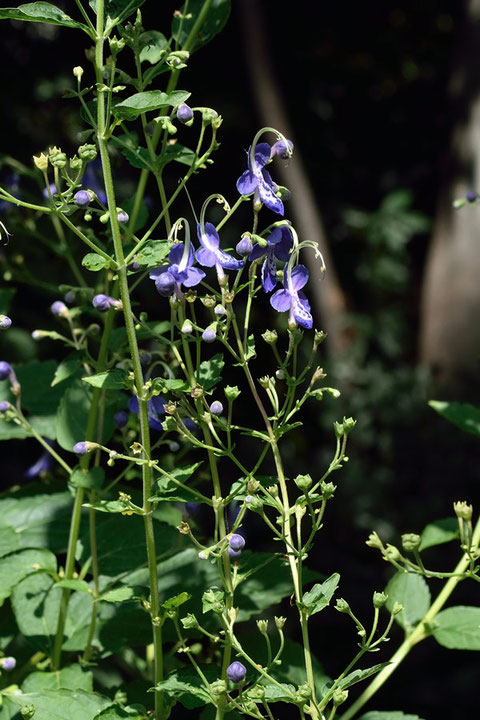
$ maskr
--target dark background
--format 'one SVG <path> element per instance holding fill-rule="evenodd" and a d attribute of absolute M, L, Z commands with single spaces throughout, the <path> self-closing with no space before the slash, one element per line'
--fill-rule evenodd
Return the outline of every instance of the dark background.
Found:
<path fill-rule="evenodd" d="M 321 358 L 329 373 L 329 383 L 342 388 L 342 399 L 308 407 L 304 434 L 295 435 L 287 449 L 287 473 L 312 472 L 329 460 L 333 446 L 331 423 L 343 415 L 353 415 L 358 421 L 349 449 L 350 462 L 334 480 L 340 486 L 315 553 L 308 562 L 326 575 L 342 567 L 342 594 L 361 618 L 369 617 L 371 592 L 383 588 L 392 572 L 364 542 L 370 530 L 376 529 L 385 540 L 398 543 L 401 532 L 420 532 L 429 521 L 451 515 L 453 500 L 478 501 L 478 440 L 449 427 L 426 404 L 438 391 L 448 398 L 454 391 L 435 382 L 434 368 L 418 367 L 419 306 L 431 227 L 447 165 L 448 148 L 456 117 L 447 92 L 452 59 L 462 36 L 465 11 L 463 2 L 425 0 L 396 3 L 283 3 L 266 0 L 260 4 L 264 26 L 264 39 L 294 134 L 296 149 L 304 162 L 350 312 L 345 322 L 353 329 L 347 353 Z M 81 34 L 66 29 L 17 23 L 0 25 L 2 76 L 1 150 L 29 164 L 31 156 L 54 144 L 73 150 L 76 132 L 81 131 L 74 101 L 58 99 L 64 88 L 72 85 L 71 68 L 81 63 L 87 70 Z M 235 198 L 235 181 L 245 164 L 245 151 L 261 123 L 249 80 L 246 59 L 252 47 L 243 30 L 242 3 L 236 2 L 224 32 L 196 55 L 178 85 L 193 91 L 192 103 L 214 107 L 225 119 L 219 135 L 222 146 L 209 173 L 192 179 L 190 189 L 197 208 L 208 192 L 220 191 Z M 398 709 L 431 720 L 474 716 L 477 656 L 443 649 L 427 639 L 412 655 L 370 705 L 372 709 Z M 313 623 L 313 648 L 328 673 L 335 674 L 355 652 L 355 637 L 345 617 L 330 611 Z M 28 328 L 45 327 L 44 308 L 56 297 L 21 284 L 15 300 L 16 317 Z M 4 450 L 2 464 L 8 485 L 20 479 L 27 461 Z M 144 27 L 163 29 L 169 10 L 159 11 L 153 1 L 143 9 Z M 382 202 L 400 190 L 409 193 L 403 209 L 381 215 Z M 476 603 L 475 588 L 464 585 L 453 600 L 455 604 Z M 459 383 L 458 400 L 476 402 L 476 386 Z M 449 571 L 456 561 L 454 549 L 445 550 L 435 566 Z M 395 229 L 414 217 L 412 228 L 395 244 Z M 256 542 L 262 542 L 261 530 L 253 520 L 249 531 Z M 27 447 L 34 458 L 37 451 L 33 444 L 18 443 L 19 448 Z M 386 650 L 372 657 L 372 664 L 388 657 Z M 6 252 L 17 250 L 15 236 Z M 63 5 L 74 16 L 73 2 Z M 402 641 L 399 630 L 390 644 Z"/>

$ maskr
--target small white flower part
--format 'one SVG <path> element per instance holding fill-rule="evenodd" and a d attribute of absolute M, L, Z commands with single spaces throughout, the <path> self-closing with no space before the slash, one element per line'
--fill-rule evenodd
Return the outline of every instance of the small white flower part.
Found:
<path fill-rule="evenodd" d="M 1 220 L 0 222 L 0 240 L 2 240 L 2 230 L 5 235 L 6 235 L 6 239 L 3 245 L 7 245 L 9 241 L 9 237 L 13 236 L 12 235 L 7 229 L 5 225 Z"/>

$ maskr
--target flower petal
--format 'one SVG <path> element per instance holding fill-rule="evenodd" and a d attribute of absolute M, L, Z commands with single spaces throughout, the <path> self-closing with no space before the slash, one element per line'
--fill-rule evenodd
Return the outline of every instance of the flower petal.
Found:
<path fill-rule="evenodd" d="M 205 273 L 201 269 L 194 267 L 188 267 L 184 273 L 186 277 L 182 282 L 185 287 L 192 287 L 196 285 L 201 282 L 201 280 L 205 277 Z"/>
<path fill-rule="evenodd" d="M 129 398 L 128 407 L 130 412 L 134 413 L 138 413 L 139 411 L 139 404 L 137 396 L 133 396 Z"/>
<path fill-rule="evenodd" d="M 158 268 L 151 269 L 149 272 L 149 278 L 153 280 L 155 280 L 157 277 L 170 269 L 170 265 L 166 265 Z"/>
<path fill-rule="evenodd" d="M 264 256 L 267 251 L 267 247 L 263 247 L 259 244 L 257 242 L 253 247 L 253 248 L 248 258 L 251 262 L 258 259 Z"/>
<path fill-rule="evenodd" d="M 277 283 L 276 264 L 274 255 L 272 251 L 268 251 L 266 255 L 265 260 L 262 266 L 262 270 L 261 277 L 262 285 L 265 292 L 270 292 L 276 287 Z"/>
<path fill-rule="evenodd" d="M 271 186 L 265 181 L 261 172 L 261 171 L 256 175 L 258 186 L 258 190 L 260 198 L 267 208 L 280 215 L 284 215 L 284 207 L 282 201 L 275 195 Z"/>
<path fill-rule="evenodd" d="M 237 270 L 241 269 L 244 265 L 244 261 L 235 258 L 219 248 L 215 252 L 216 257 L 218 262 L 224 269 L 231 270 Z"/>
<path fill-rule="evenodd" d="M 269 144 L 265 142 L 261 143 L 258 143 L 255 148 L 255 161 L 258 167 L 264 167 L 270 159 L 271 155 L 271 148 Z M 250 166 L 250 147 L 249 150 L 249 155 L 248 153 L 249 161 Z"/>
<path fill-rule="evenodd" d="M 214 250 L 219 247 L 219 237 L 214 225 L 210 222 L 204 223 L 203 233 L 200 223 L 197 226 L 197 233 L 201 244 L 205 249 L 210 250 Z"/>
<path fill-rule="evenodd" d="M 178 265 L 180 271 L 193 264 L 194 260 L 194 254 L 192 245 L 190 245 L 188 254 L 184 262 L 182 263 L 184 252 L 185 247 L 184 243 L 179 243 L 174 245 L 170 251 L 169 255 L 169 259 L 172 264 Z"/>
<path fill-rule="evenodd" d="M 214 251 L 201 247 L 196 252 L 196 258 L 199 263 L 203 266 L 207 267 L 211 267 L 215 266 L 216 262 L 216 255 Z"/>
<path fill-rule="evenodd" d="M 281 230 L 281 239 L 279 243 L 275 247 L 275 254 L 276 258 L 282 261 L 287 262 L 290 256 L 290 251 L 292 247 L 293 243 L 293 239 L 290 231 L 286 226 L 278 229 Z"/>
<path fill-rule="evenodd" d="M 270 299 L 270 303 L 274 309 L 275 309 L 279 312 L 284 312 L 290 309 L 292 299 L 290 294 L 286 289 L 282 289 L 277 291 L 272 295 Z"/>
<path fill-rule="evenodd" d="M 294 290 L 297 291 L 304 287 L 308 280 L 309 276 L 309 272 L 305 266 L 300 264 L 293 269 L 291 273 L 291 285 Z"/>
<path fill-rule="evenodd" d="M 246 170 L 240 177 L 237 181 L 236 185 L 238 192 L 242 195 L 249 195 L 254 192 L 257 186 L 257 181 L 253 173 L 250 170 Z"/>
<path fill-rule="evenodd" d="M 311 314 L 309 311 L 310 307 L 308 303 L 299 298 L 294 298 L 293 305 L 292 309 L 294 318 L 298 325 L 307 329 L 311 329 L 313 326 L 313 319 Z"/>

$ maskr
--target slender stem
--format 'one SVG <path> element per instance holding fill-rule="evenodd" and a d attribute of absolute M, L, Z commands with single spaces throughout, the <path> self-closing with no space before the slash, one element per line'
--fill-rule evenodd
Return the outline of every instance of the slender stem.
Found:
<path fill-rule="evenodd" d="M 351 720 L 357 713 L 375 694 L 400 664 L 416 644 L 430 635 L 429 626 L 455 589 L 457 585 L 464 576 L 463 574 L 469 565 L 470 561 L 469 553 L 465 553 L 454 570 L 455 576 L 448 580 L 423 618 L 413 631 L 407 637 L 391 658 L 388 665 L 376 676 L 360 696 L 345 713 L 341 715 L 340 720 Z M 476 550 L 480 542 L 480 518 L 476 524 L 472 539 L 471 549 Z"/>

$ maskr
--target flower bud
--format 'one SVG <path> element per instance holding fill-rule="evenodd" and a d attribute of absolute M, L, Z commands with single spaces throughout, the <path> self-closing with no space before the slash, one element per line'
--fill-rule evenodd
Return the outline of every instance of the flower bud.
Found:
<path fill-rule="evenodd" d="M 313 481 L 310 475 L 306 474 L 307 475 L 299 475 L 293 480 L 299 489 L 305 492 L 311 487 Z"/>
<path fill-rule="evenodd" d="M 58 317 L 69 318 L 69 311 L 66 305 L 61 301 L 55 301 L 50 308 L 51 311 L 54 316 Z"/>
<path fill-rule="evenodd" d="M 0 330 L 5 330 L 11 327 L 12 323 L 12 321 L 8 316 L 1 314 L 0 315 Z"/>
<path fill-rule="evenodd" d="M 268 622 L 268 620 L 262 619 L 261 620 L 257 620 L 256 622 L 258 629 L 262 635 L 263 635 L 267 634 Z"/>
<path fill-rule="evenodd" d="M 333 698 L 333 702 L 335 706 L 342 704 L 348 699 L 348 694 L 349 696 L 348 690 L 344 690 L 337 688 L 338 689 L 334 691 Z"/>
<path fill-rule="evenodd" d="M 319 331 L 315 330 L 314 340 L 314 344 L 315 348 L 325 340 L 327 336 L 325 332 L 323 331 Z"/>
<path fill-rule="evenodd" d="M 120 310 L 123 307 L 121 301 L 113 298 L 109 296 L 103 294 L 99 294 L 93 297 L 92 303 L 94 308 L 101 312 L 106 312 L 112 308 Z"/>
<path fill-rule="evenodd" d="M 378 535 L 375 531 L 370 534 L 366 543 L 369 547 L 377 548 L 382 550 L 383 548 L 383 544 Z"/>
<path fill-rule="evenodd" d="M 48 166 L 48 157 L 46 154 L 42 153 L 38 156 L 39 157 L 33 156 L 34 163 L 37 168 L 43 172 L 47 170 Z"/>
<path fill-rule="evenodd" d="M 408 533 L 401 536 L 402 544 L 402 548 L 406 551 L 412 551 L 416 550 L 419 546 L 421 541 L 421 537 L 417 534 L 413 533 Z"/>
<path fill-rule="evenodd" d="M 73 452 L 79 456 L 83 456 L 97 448 L 98 444 L 93 442 L 85 441 L 81 441 L 76 443 L 73 447 Z"/>
<path fill-rule="evenodd" d="M 350 607 L 347 601 L 342 598 L 338 598 L 335 605 L 335 609 L 339 612 L 344 613 L 348 613 L 350 609 Z"/>
<path fill-rule="evenodd" d="M 224 390 L 224 393 L 227 399 L 228 400 L 233 401 L 238 398 L 241 392 L 238 387 L 239 386 L 226 386 Z"/>
<path fill-rule="evenodd" d="M 465 501 L 459 501 L 454 503 L 454 509 L 456 516 L 460 519 L 466 520 L 468 521 L 472 519 L 473 509 L 472 505 L 468 505 Z"/>
<path fill-rule="evenodd" d="M 23 719 L 25 720 L 29 720 L 34 717 L 36 710 L 35 711 L 35 706 L 32 704 L 26 704 L 28 705 L 23 705 L 20 709 L 20 713 Z"/>
<path fill-rule="evenodd" d="M 238 557 L 242 554 L 242 550 L 234 550 L 230 547 L 227 548 L 228 556 L 232 559 L 234 559 Z"/>
<path fill-rule="evenodd" d="M 214 313 L 217 317 L 221 317 L 225 316 L 226 312 L 226 310 L 224 306 L 220 304 L 217 304 L 214 309 Z"/>
<path fill-rule="evenodd" d="M 400 603 L 396 601 L 395 601 L 391 611 L 392 615 L 397 615 L 404 610 L 404 606 Z"/>
<path fill-rule="evenodd" d="M 275 616 L 274 618 L 275 624 L 277 629 L 282 630 L 286 622 L 286 618 L 279 616 L 280 617 Z"/>
<path fill-rule="evenodd" d="M 206 343 L 210 343 L 214 342 L 216 338 L 216 334 L 214 329 L 212 328 L 206 328 L 202 334 L 202 338 Z"/>
<path fill-rule="evenodd" d="M 272 345 L 276 343 L 278 339 L 278 335 L 277 331 L 273 330 L 267 330 L 262 334 L 262 338 L 263 338 L 265 342 Z"/>
<path fill-rule="evenodd" d="M 239 534 L 235 533 L 230 537 L 229 544 L 230 548 L 235 551 L 240 551 L 244 548 L 245 544 L 245 540 L 243 536 Z"/>
<path fill-rule="evenodd" d="M 199 624 L 197 619 L 193 613 L 188 613 L 186 617 L 182 618 L 181 619 L 182 626 L 186 629 L 193 629 L 198 628 Z"/>
<path fill-rule="evenodd" d="M 157 290 L 162 297 L 167 297 L 172 295 L 175 289 L 176 284 L 175 277 L 169 272 L 167 271 L 160 274 L 155 280 L 155 285 Z"/>
<path fill-rule="evenodd" d="M 50 151 L 49 159 L 52 166 L 61 169 L 65 167 L 67 163 L 67 157 L 65 153 L 60 151 L 56 148 L 52 148 L 54 149 Z"/>
<path fill-rule="evenodd" d="M 0 413 L 5 413 L 10 407 L 10 403 L 7 401 L 1 401 L 0 404 Z"/>
<path fill-rule="evenodd" d="M 216 401 L 212 402 L 209 409 L 212 414 L 218 416 L 220 416 L 223 412 L 223 406 L 221 402 L 219 401 Z"/>
<path fill-rule="evenodd" d="M 183 124 L 187 124 L 192 122 L 194 115 L 193 111 L 187 104 L 183 103 L 177 109 L 176 118 Z"/>
<path fill-rule="evenodd" d="M 246 674 L 246 668 L 240 661 L 235 661 L 229 665 L 227 669 L 227 675 L 228 679 L 234 683 L 238 683 L 242 682 L 245 678 Z"/>
<path fill-rule="evenodd" d="M 126 223 L 129 221 L 129 217 L 128 213 L 127 213 L 121 209 L 117 209 L 117 221 L 120 223 Z"/>
<path fill-rule="evenodd" d="M 285 378 L 285 372 L 281 369 L 277 369 L 275 372 L 275 376 L 277 380 L 284 380 Z"/>
<path fill-rule="evenodd" d="M 16 666 L 16 660 L 14 657 L 8 656 L 9 657 L 0 658 L 0 667 L 1 667 L 6 671 L 12 671 Z"/>
<path fill-rule="evenodd" d="M 7 380 L 10 376 L 12 372 L 12 368 L 10 364 L 5 361 L 0 361 L 0 381 Z"/>
<path fill-rule="evenodd" d="M 389 543 L 387 543 L 385 554 L 386 559 L 396 561 L 401 559 L 401 554 L 397 547 Z"/>
<path fill-rule="evenodd" d="M 87 207 L 93 198 L 93 194 L 87 190 L 78 190 L 73 197 L 73 202 L 79 207 L 83 208 Z"/>
<path fill-rule="evenodd" d="M 375 608 L 379 608 L 383 607 L 386 603 L 388 598 L 388 595 L 382 592 L 374 592 L 373 595 L 373 604 Z"/>
<path fill-rule="evenodd" d="M 73 69 L 73 75 L 80 81 L 84 73 L 84 71 L 82 67 L 80 66 L 75 66 Z"/>
<path fill-rule="evenodd" d="M 466 194 L 465 196 L 466 200 L 470 203 L 474 203 L 477 199 L 478 197 L 477 192 L 473 190 L 469 190 Z"/>
<path fill-rule="evenodd" d="M 253 249 L 253 245 L 249 236 L 250 235 L 246 235 L 242 236 L 241 240 L 236 244 L 236 252 L 242 257 L 247 257 L 251 253 Z"/>
<path fill-rule="evenodd" d="M 79 157 L 83 160 L 87 162 L 93 161 L 97 156 L 97 150 L 95 145 L 91 144 L 84 144 L 78 148 L 77 153 Z"/>
<path fill-rule="evenodd" d="M 182 325 L 181 330 L 182 334 L 187 335 L 191 335 L 193 331 L 193 327 L 190 321 L 189 320 L 185 320 Z"/>

